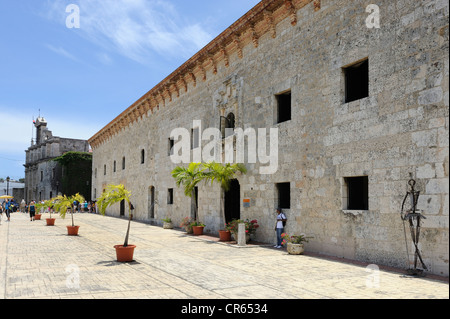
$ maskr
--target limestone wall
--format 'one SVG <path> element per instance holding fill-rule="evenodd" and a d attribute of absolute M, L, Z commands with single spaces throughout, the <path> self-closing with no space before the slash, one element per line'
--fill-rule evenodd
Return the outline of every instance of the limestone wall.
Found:
<path fill-rule="evenodd" d="M 257 219 L 260 225 L 255 239 L 274 243 L 274 209 L 277 204 L 276 183 L 290 182 L 290 209 L 285 211 L 288 217 L 287 231 L 292 234 L 305 233 L 314 237 L 307 246 L 307 250 L 384 265 L 407 268 L 406 246 L 400 211 L 411 175 L 417 182 L 416 188 L 421 191 L 419 205 L 427 219 L 423 223 L 420 242 L 421 252 L 431 273 L 448 275 L 448 124 L 449 69 L 448 60 L 448 1 L 414 1 L 320 1 L 319 11 L 312 2 L 297 11 L 297 23 L 294 27 L 289 17 L 276 24 L 276 36 L 269 32 L 259 35 L 257 48 L 251 42 L 242 47 L 242 59 L 236 51 L 229 55 L 229 67 L 224 60 L 217 63 L 217 74 L 212 67 L 206 69 L 206 80 L 187 83 L 187 89 L 171 95 L 142 117 L 124 127 L 104 142 L 96 144 L 93 151 L 93 195 L 98 197 L 108 183 L 123 183 L 131 190 L 137 219 L 158 223 L 169 215 L 177 225 L 190 213 L 190 201 L 176 185 L 169 172 L 175 167 L 168 155 L 168 140 L 171 130 L 178 127 L 191 129 L 194 120 L 201 120 L 202 128 L 219 127 L 220 116 L 233 112 L 236 117 L 236 128 L 278 128 L 279 145 L 278 170 L 275 174 L 263 175 L 258 171 L 262 164 L 247 164 L 248 174 L 239 177 L 241 199 L 250 198 L 250 207 L 240 207 L 241 218 Z M 367 58 L 369 62 L 369 96 L 346 104 L 343 67 Z M 216 233 L 223 225 L 219 215 L 220 187 L 201 184 L 199 190 L 199 219 L 207 225 L 206 232 Z M 368 176 L 368 210 L 346 211 L 347 191 L 345 177 Z M 291 89 L 292 99 L 291 121 L 276 124 L 277 94 Z M 367 4 L 376 4 L 380 9 L 380 28 L 366 28 Z M 150 185 L 155 187 L 156 204 L 153 219 L 149 214 Z M 174 188 L 174 204 L 167 205 L 167 188 Z M 107 213 L 119 215 L 118 205 Z M 141 150 L 145 150 L 145 162 L 141 165 Z M 408 239 L 409 254 L 413 253 L 411 243 Z M 123 156 L 127 164 L 122 171 Z M 117 169 L 113 173 L 113 161 Z"/>

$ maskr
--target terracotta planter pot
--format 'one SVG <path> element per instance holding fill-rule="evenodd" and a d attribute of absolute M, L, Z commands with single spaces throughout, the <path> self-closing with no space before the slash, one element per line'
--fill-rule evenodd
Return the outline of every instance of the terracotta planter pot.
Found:
<path fill-rule="evenodd" d="M 304 250 L 304 246 L 303 244 L 299 244 L 287 243 L 287 250 L 289 254 L 298 255 L 299 255 L 303 254 Z"/>
<path fill-rule="evenodd" d="M 204 226 L 192 226 L 193 231 L 194 235 L 202 235 L 203 233 Z"/>
<path fill-rule="evenodd" d="M 78 235 L 78 231 L 80 226 L 66 226 L 68 231 L 68 235 L 71 236 L 76 236 Z"/>
<path fill-rule="evenodd" d="M 48 226 L 54 226 L 55 222 L 55 219 L 53 218 L 48 218 L 46 219 L 47 225 Z"/>
<path fill-rule="evenodd" d="M 41 220 L 41 214 L 36 214 L 34 218 L 36 219 L 34 220 Z"/>
<path fill-rule="evenodd" d="M 231 241 L 231 232 L 226 230 L 219 230 L 219 235 L 220 241 Z"/>
<path fill-rule="evenodd" d="M 120 262 L 128 262 L 133 261 L 133 258 L 134 250 L 136 246 L 134 245 L 129 245 L 125 247 L 122 245 L 115 245 L 114 247 L 116 250 L 117 261 Z"/>

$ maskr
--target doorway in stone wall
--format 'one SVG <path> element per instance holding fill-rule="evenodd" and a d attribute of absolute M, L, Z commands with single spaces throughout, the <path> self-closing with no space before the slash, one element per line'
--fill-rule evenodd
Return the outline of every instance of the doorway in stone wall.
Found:
<path fill-rule="evenodd" d="M 230 181 L 230 186 L 229 190 L 225 192 L 225 196 L 224 200 L 225 204 L 225 214 L 226 224 L 234 219 L 240 219 L 240 185 L 238 179 L 234 179 Z"/>

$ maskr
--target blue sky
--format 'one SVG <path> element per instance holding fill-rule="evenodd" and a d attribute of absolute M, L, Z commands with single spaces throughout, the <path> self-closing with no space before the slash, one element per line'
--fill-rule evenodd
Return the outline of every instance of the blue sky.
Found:
<path fill-rule="evenodd" d="M 35 133 L 31 121 L 39 115 L 45 117 L 54 136 L 83 139 L 88 139 L 148 91 L 259 2 L 258 0 L 230 0 L 224 1 L 186 0 L 0 0 L 0 177 L 18 179 L 24 177 L 25 150 L 31 145 L 31 139 Z M 72 11 L 66 12 L 67 5 L 77 5 L 80 11 L 80 28 L 68 28 L 65 23 Z"/>

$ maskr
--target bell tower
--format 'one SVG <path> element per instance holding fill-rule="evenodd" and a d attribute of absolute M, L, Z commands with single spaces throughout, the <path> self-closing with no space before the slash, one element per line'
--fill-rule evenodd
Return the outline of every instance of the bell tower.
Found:
<path fill-rule="evenodd" d="M 36 132 L 36 144 L 38 145 L 43 142 L 44 138 L 44 134 L 43 134 L 47 127 L 47 121 L 42 117 L 38 117 L 35 122 Z"/>

